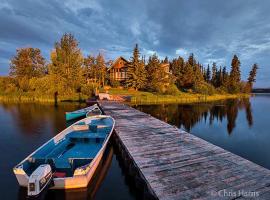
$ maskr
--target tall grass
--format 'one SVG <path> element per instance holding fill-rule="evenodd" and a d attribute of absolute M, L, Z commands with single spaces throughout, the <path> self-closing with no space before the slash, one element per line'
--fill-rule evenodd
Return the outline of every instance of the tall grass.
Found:
<path fill-rule="evenodd" d="M 109 93 L 115 95 L 124 95 L 131 96 L 131 104 L 151 104 L 172 103 L 184 103 L 188 104 L 189 103 L 204 102 L 215 101 L 224 99 L 241 98 L 249 97 L 249 94 L 220 94 L 208 95 L 198 94 L 179 92 L 178 94 L 174 95 L 162 95 L 160 94 L 147 92 L 137 91 L 132 90 L 132 91 L 121 89 L 111 89 L 110 88 Z"/>
<path fill-rule="evenodd" d="M 52 104 L 55 103 L 55 100 L 53 95 L 41 95 L 26 93 L 17 93 L 15 94 L 0 94 L 0 100 L 1 102 L 20 103 L 28 103 L 32 102 L 43 103 L 48 103 Z M 58 103 L 63 102 L 85 102 L 85 101 L 88 97 L 85 95 L 81 95 L 81 98 L 78 94 L 74 94 L 72 95 L 58 95 Z"/>

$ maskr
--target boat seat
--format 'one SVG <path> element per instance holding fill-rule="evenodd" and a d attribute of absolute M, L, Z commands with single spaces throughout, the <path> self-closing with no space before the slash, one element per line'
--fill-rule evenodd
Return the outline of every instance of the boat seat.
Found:
<path fill-rule="evenodd" d="M 73 130 L 78 131 L 85 131 L 89 130 L 89 126 L 85 124 L 83 125 L 73 125 Z"/>

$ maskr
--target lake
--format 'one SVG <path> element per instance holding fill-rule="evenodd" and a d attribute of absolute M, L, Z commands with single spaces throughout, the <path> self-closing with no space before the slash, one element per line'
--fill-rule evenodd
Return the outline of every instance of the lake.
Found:
<path fill-rule="evenodd" d="M 155 105 L 133 106 L 136 108 L 151 115 L 178 127 L 186 130 L 197 136 L 267 168 L 270 169 L 270 147 L 269 143 L 270 139 L 269 123 L 270 103 L 270 95 L 257 95 L 248 99 L 230 100 L 208 103 L 202 103 L 187 105 L 172 104 L 164 105 Z M 37 148 L 60 131 L 70 124 L 66 123 L 64 116 L 64 112 L 81 108 L 84 105 L 78 105 L 66 104 L 55 107 L 53 105 L 31 104 L 0 104 L 0 118 L 1 122 L 0 131 L 0 178 L 0 189 L 1 199 L 25 199 L 26 190 L 18 187 L 18 183 L 12 171 L 13 167 Z M 140 199 L 140 194 L 133 189 L 134 185 L 129 179 L 121 164 L 121 160 L 111 140 L 111 143 L 106 150 L 106 155 L 98 169 L 94 179 L 87 189 L 70 191 L 66 192 L 60 191 L 55 192 L 51 190 L 44 198 L 46 199 Z"/>

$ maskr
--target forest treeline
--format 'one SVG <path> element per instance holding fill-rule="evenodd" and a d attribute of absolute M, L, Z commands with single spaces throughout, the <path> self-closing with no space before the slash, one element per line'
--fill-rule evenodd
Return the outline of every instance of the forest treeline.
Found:
<path fill-rule="evenodd" d="M 107 85 L 116 87 L 121 84 L 116 81 L 110 81 L 107 69 L 113 61 L 105 61 L 104 57 L 101 53 L 96 56 L 90 55 L 84 57 L 76 39 L 72 34 L 64 34 L 60 40 L 56 42 L 50 56 L 50 60 L 46 61 L 42 55 L 40 49 L 30 47 L 17 49 L 16 54 L 10 61 L 10 72 L 9 76 L 0 78 L 0 88 L 1 94 L 20 94 L 25 93 L 54 95 L 56 92 L 61 95 L 69 95 L 79 93 L 87 95 L 92 95 L 94 91 Z M 138 90 L 154 92 L 162 94 L 176 94 L 180 91 L 185 92 L 207 94 L 205 95 L 232 93 L 250 93 L 255 80 L 258 67 L 255 63 L 251 68 L 248 79 L 245 81 L 241 80 L 241 63 L 239 59 L 236 55 L 233 56 L 230 69 L 228 69 L 224 66 L 217 66 L 215 62 L 210 65 L 204 66 L 198 62 L 192 53 L 186 61 L 180 56 L 171 60 L 167 58 L 161 59 L 155 54 L 151 56 L 146 60 L 145 57 L 140 55 L 139 48 L 136 44 L 128 64 L 127 77 L 129 78 L 123 83 L 121 83 L 123 87 Z M 169 72 L 164 68 L 165 64 L 169 64 Z"/>

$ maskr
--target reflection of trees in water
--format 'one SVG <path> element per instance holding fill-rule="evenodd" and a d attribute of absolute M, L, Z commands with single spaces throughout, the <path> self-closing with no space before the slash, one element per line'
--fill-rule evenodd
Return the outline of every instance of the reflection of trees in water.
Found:
<path fill-rule="evenodd" d="M 34 134 L 39 130 L 45 128 L 43 127 L 48 127 L 49 131 L 56 133 L 66 127 L 66 124 L 64 118 L 65 111 L 75 110 L 80 107 L 73 105 L 62 105 L 57 107 L 57 108 L 52 105 L 38 104 L 31 104 L 24 103 L 20 104 L 0 104 L 10 115 L 13 121 L 16 125 L 16 127 L 19 127 L 19 131 L 23 134 L 30 134 L 28 135 Z"/>
<path fill-rule="evenodd" d="M 199 104 L 185 105 L 174 105 L 176 104 L 168 105 L 139 106 L 135 108 L 150 114 L 164 121 L 175 125 L 179 127 L 184 127 L 189 132 L 193 126 L 199 122 L 203 120 L 205 123 L 209 123 L 209 125 L 212 125 L 214 121 L 218 121 L 222 122 L 225 119 L 227 119 L 227 128 L 228 134 L 231 134 L 233 130 L 236 126 L 236 120 L 238 115 L 238 111 L 244 109 L 246 113 L 246 118 L 249 126 L 252 126 L 253 122 L 252 116 L 252 112 L 250 100 L 246 98 L 247 99 L 232 99 L 220 102 Z"/>

